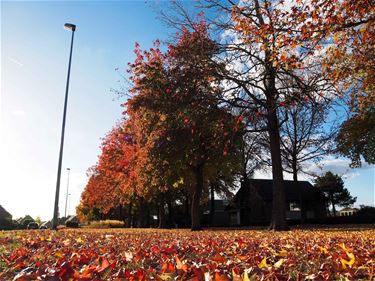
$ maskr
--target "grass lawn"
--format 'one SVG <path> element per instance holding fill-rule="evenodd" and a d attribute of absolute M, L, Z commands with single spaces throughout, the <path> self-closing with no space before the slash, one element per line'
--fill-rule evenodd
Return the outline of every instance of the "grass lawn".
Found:
<path fill-rule="evenodd" d="M 122 229 L 89 230 L 85 229 L 52 231 L 48 230 L 6 231 L 0 232 L 0 280 L 215 280 L 295 280 L 374 280 L 375 272 L 375 226 L 356 226 L 356 228 L 320 228 L 296 229 L 286 232 L 271 232 L 264 230 L 208 230 L 197 232 L 186 230 Z"/>

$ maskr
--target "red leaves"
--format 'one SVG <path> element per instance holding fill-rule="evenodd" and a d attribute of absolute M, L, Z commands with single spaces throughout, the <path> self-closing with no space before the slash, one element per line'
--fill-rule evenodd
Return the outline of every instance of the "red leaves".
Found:
<path fill-rule="evenodd" d="M 0 263 L 0 280 L 7 280 L 121 280 L 195 280 L 199 281 L 210 280 L 234 281 L 265 280 L 286 280 L 296 278 L 296 271 L 301 280 L 315 279 L 319 280 L 342 279 L 356 280 L 360 279 L 369 280 L 374 267 L 373 230 L 352 231 L 316 231 L 296 230 L 288 232 L 276 233 L 265 231 L 205 231 L 197 233 L 184 230 L 165 231 L 153 230 L 128 229 L 112 231 L 110 237 L 103 231 L 93 230 L 26 232 L 5 232 L 0 238 L 1 260 L 8 264 Z M 73 243 L 65 246 L 64 241 L 76 241 L 78 236 L 84 242 L 79 244 Z M 61 251 L 64 257 L 58 257 L 54 254 Z M 18 237 L 11 241 L 8 237 Z M 30 246 L 39 244 L 37 248 Z"/>
<path fill-rule="evenodd" d="M 109 263 L 107 259 L 108 258 L 103 257 L 99 257 L 99 263 L 101 264 L 100 267 L 99 266 L 96 270 L 96 272 L 100 273 L 104 271 L 109 267 Z"/>
<path fill-rule="evenodd" d="M 210 259 L 213 261 L 220 263 L 225 263 L 226 261 L 226 259 L 218 253 L 216 253 L 216 255 L 212 258 Z"/>
<path fill-rule="evenodd" d="M 161 270 L 162 272 L 163 273 L 174 272 L 175 268 L 174 270 L 174 265 L 170 262 L 166 262 L 168 263 L 164 263 Z"/>
<path fill-rule="evenodd" d="M 215 272 L 214 280 L 217 281 L 229 281 L 230 279 L 229 277 L 223 274 L 218 273 L 220 272 Z"/>
<path fill-rule="evenodd" d="M 175 256 L 176 264 L 176 268 L 179 270 L 181 270 L 185 272 L 189 271 L 188 270 L 188 268 L 187 264 L 183 264 L 180 260 L 176 254 Z"/>
<path fill-rule="evenodd" d="M 69 262 L 63 262 L 61 265 L 57 275 L 59 277 L 63 280 L 68 280 L 74 276 L 74 271 Z"/>

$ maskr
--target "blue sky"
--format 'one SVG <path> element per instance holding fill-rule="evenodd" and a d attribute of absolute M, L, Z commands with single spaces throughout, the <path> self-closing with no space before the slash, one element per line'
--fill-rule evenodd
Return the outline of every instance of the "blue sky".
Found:
<path fill-rule="evenodd" d="M 121 116 L 123 98 L 119 99 L 110 89 L 119 89 L 122 84 L 121 74 L 125 74 L 127 62 L 134 60 L 133 47 L 135 41 L 139 42 L 142 48 L 148 48 L 156 38 L 166 39 L 171 32 L 157 18 L 155 10 L 164 6 L 165 2 L 125 1 L 108 2 L 104 1 L 77 2 L 73 1 L 57 2 L 2 2 L 1 7 L 1 115 L 0 140 L 1 144 L 0 171 L 1 204 L 16 218 L 28 214 L 46 219 L 52 218 L 63 105 L 71 33 L 63 29 L 64 23 L 69 22 L 77 25 L 74 46 L 65 141 L 60 199 L 60 214 L 64 211 L 67 179 L 67 167 L 71 167 L 70 188 L 70 213 L 73 214 L 86 182 L 86 169 L 96 163 L 101 139 L 111 128 Z M 330 158 L 325 160 L 326 165 L 336 172 L 347 175 L 346 185 L 352 194 L 358 197 L 358 204 L 374 205 L 374 167 L 366 165 L 361 169 L 352 170 L 348 168 L 349 160 Z"/>

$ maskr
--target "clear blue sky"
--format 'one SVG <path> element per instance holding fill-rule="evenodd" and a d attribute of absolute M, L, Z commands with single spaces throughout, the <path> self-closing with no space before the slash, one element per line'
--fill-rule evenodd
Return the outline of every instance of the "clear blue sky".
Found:
<path fill-rule="evenodd" d="M 135 41 L 139 42 L 142 48 L 148 48 L 156 38 L 166 39 L 171 32 L 157 18 L 156 8 L 161 8 L 166 2 L 125 1 L 55 2 L 2 2 L 1 7 L 1 109 L 0 204 L 4 207 L 16 218 L 28 214 L 46 219 L 52 218 L 63 104 L 71 33 L 63 29 L 64 22 L 70 22 L 78 25 L 75 36 L 64 153 L 60 199 L 60 214 L 63 215 L 65 206 L 67 167 L 71 167 L 70 188 L 70 214 L 73 214 L 86 182 L 86 169 L 96 163 L 99 152 L 100 139 L 104 136 L 121 116 L 120 100 L 109 90 L 119 89 L 122 84 L 121 74 L 125 75 L 126 63 L 134 59 L 133 48 Z M 347 160 L 328 158 L 325 163 L 334 171 L 347 175 L 346 185 L 354 196 L 358 196 L 358 204 L 374 205 L 374 167 L 365 166 L 361 169 L 349 170 Z"/>

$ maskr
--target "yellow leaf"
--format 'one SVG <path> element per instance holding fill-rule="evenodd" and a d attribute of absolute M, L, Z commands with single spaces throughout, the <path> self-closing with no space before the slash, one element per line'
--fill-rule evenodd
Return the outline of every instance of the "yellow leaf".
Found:
<path fill-rule="evenodd" d="M 83 243 L 84 242 L 80 237 L 76 239 L 76 242 L 79 243 Z"/>
<path fill-rule="evenodd" d="M 65 257 L 64 256 L 62 252 L 57 252 L 53 255 L 58 258 L 60 259 Z"/>
<path fill-rule="evenodd" d="M 284 263 L 285 259 L 281 259 L 275 263 L 274 266 L 277 270 L 283 263 Z"/>
<path fill-rule="evenodd" d="M 158 276 L 163 280 L 170 280 L 174 278 L 174 273 L 164 273 Z"/>
<path fill-rule="evenodd" d="M 266 257 L 262 259 L 262 260 L 258 265 L 259 268 L 269 267 L 269 264 L 267 264 L 267 260 Z"/>
<path fill-rule="evenodd" d="M 320 251 L 324 253 L 324 254 L 328 254 L 328 251 L 325 247 L 319 246 Z"/>
<path fill-rule="evenodd" d="M 243 274 L 242 280 L 245 281 L 250 281 L 247 271 L 246 269 Z"/>
<path fill-rule="evenodd" d="M 342 258 L 340 260 L 343 268 L 344 268 L 345 270 L 346 266 L 352 267 L 352 265 L 353 265 L 355 261 L 355 257 L 353 253 L 347 252 L 346 253 L 347 255 L 350 260 L 346 260 Z"/>
<path fill-rule="evenodd" d="M 337 43 L 340 37 L 340 32 L 337 32 L 334 36 L 333 38 L 336 43 Z"/>
<path fill-rule="evenodd" d="M 160 121 L 162 121 L 162 122 L 166 120 L 166 117 L 163 113 L 160 117 Z"/>
<path fill-rule="evenodd" d="M 339 244 L 339 246 L 346 252 L 350 251 L 348 248 L 347 249 L 344 243 Z"/>
<path fill-rule="evenodd" d="M 285 257 L 288 255 L 288 252 L 284 249 L 280 251 L 276 254 L 276 256 L 280 256 Z"/>
<path fill-rule="evenodd" d="M 61 242 L 66 246 L 68 246 L 70 243 L 70 239 L 67 239 Z"/>

